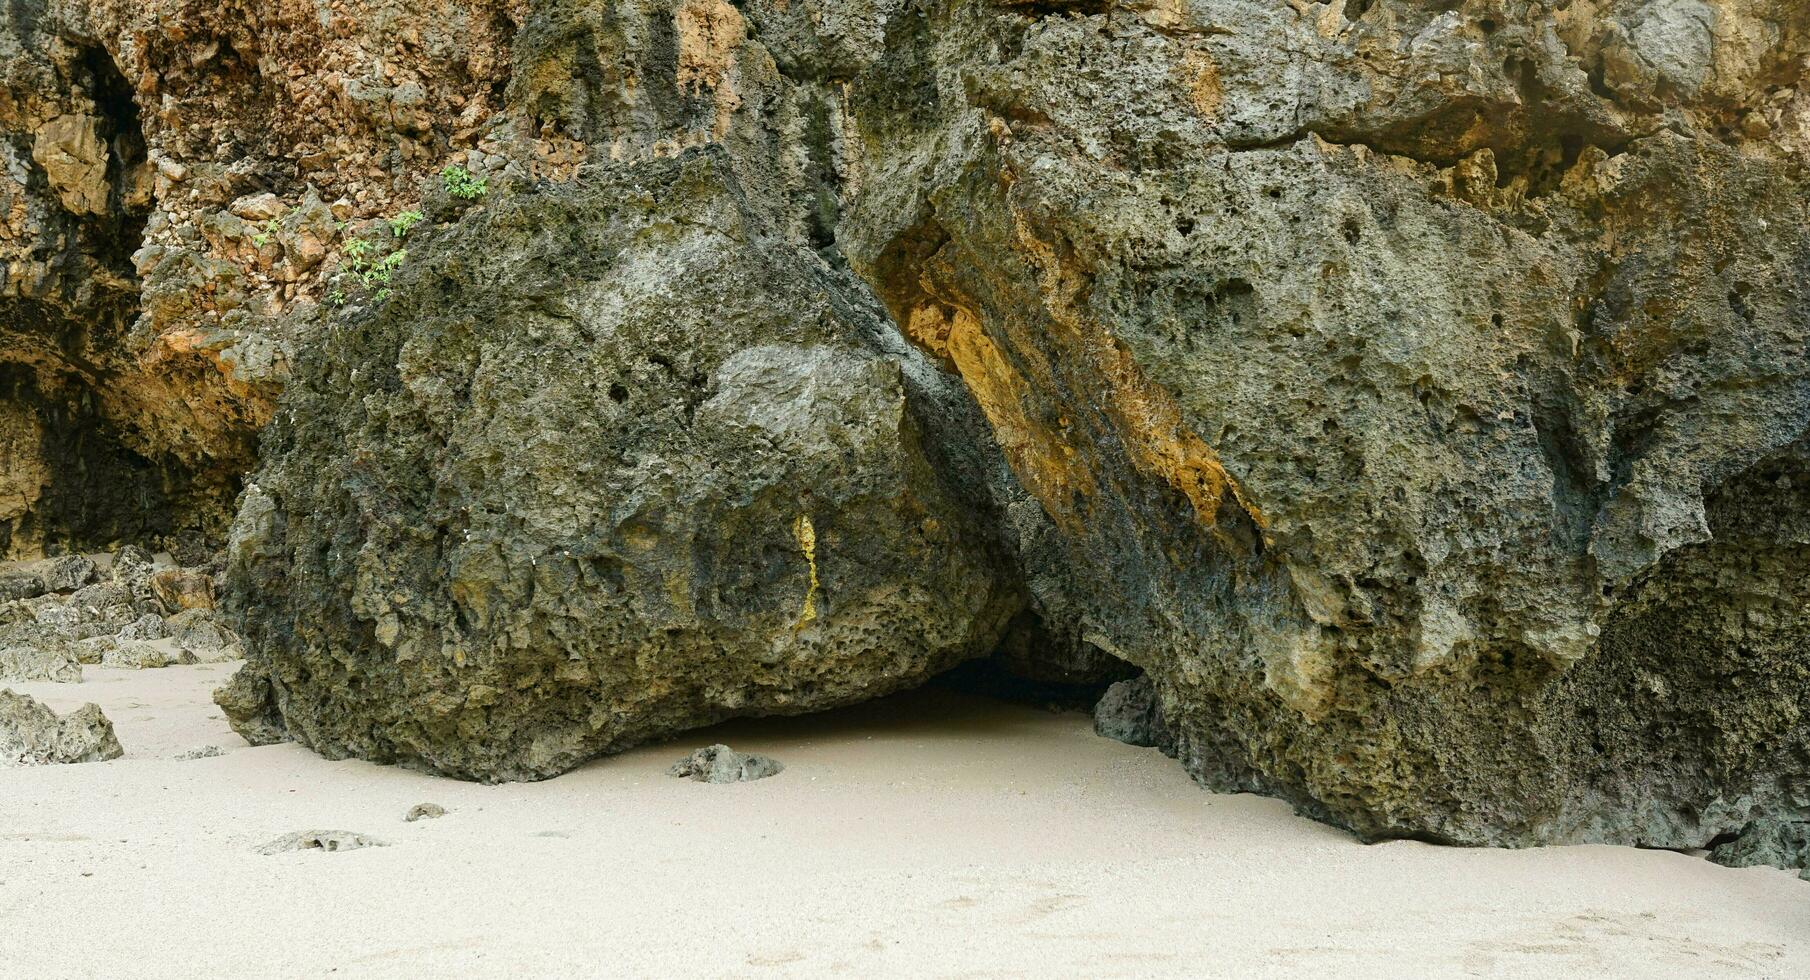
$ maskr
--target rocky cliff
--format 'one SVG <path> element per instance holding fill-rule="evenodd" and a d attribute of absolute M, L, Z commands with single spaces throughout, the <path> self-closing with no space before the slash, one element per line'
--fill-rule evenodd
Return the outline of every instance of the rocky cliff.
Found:
<path fill-rule="evenodd" d="M 1801 864 L 1810 803 L 1810 447 L 1810 176 L 1810 5 L 1784 0 L 1331 0 L 568 0 L 500 5 L 254 2 L 211 8 L 24 1 L 7 7 L 0 365 L 5 378 L 0 546 L 21 554 L 150 535 L 216 545 L 238 499 L 227 590 L 253 658 L 222 702 L 247 734 L 486 779 L 549 776 L 593 754 L 730 715 L 810 710 L 892 690 L 998 646 L 1107 678 L 1116 657 L 1144 669 L 1169 748 L 1208 787 L 1267 792 L 1365 836 L 1499 844 L 1594 841 L 1714 848 L 1723 860 Z"/>

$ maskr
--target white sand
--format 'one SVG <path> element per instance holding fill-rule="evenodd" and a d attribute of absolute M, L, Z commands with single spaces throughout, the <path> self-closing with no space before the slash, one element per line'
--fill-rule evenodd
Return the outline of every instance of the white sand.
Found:
<path fill-rule="evenodd" d="M 1448 849 L 1403 842 L 1367 847 L 1265 799 L 1204 793 L 1168 758 L 1092 736 L 1087 719 L 932 691 L 815 718 L 740 723 L 614 758 L 542 784 L 482 787 L 359 762 L 329 762 L 291 745 L 251 749 L 230 732 L 207 696 L 233 665 L 89 673 L 83 685 L 9 684 L 64 710 L 93 699 L 113 718 L 129 755 L 117 762 L 0 771 L 0 976 L 111 976 L 930 975 L 1033 976 L 1810 976 L 1810 884 L 1775 869 L 1724 869 L 1685 855 L 1600 846 L 1506 851 Z M 787 771 L 758 783 L 713 787 L 664 777 L 668 763 L 713 739 L 781 758 Z M 289 831 L 353 830 L 391 842 L 387 848 L 259 856 L 254 848 Z M 422 801 L 445 805 L 447 817 L 405 824 L 403 813 Z M 212 744 L 231 749 L 225 757 L 177 762 L 180 752 Z"/>

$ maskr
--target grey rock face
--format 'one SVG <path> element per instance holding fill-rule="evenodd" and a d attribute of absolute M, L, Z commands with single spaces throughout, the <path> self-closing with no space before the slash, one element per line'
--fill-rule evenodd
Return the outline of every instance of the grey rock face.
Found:
<path fill-rule="evenodd" d="M 69 555 L 45 560 L 39 564 L 38 573 L 42 578 L 48 592 L 71 592 L 89 583 L 95 575 L 96 565 L 92 559 L 81 555 Z"/>
<path fill-rule="evenodd" d="M 863 142 L 861 189 L 845 198 L 835 241 L 912 339 L 965 379 L 1038 514 L 1007 504 L 1037 612 L 1148 672 L 1180 759 L 1209 787 L 1272 793 L 1361 834 L 1511 845 L 1588 840 L 1696 847 L 1753 822 L 1810 816 L 1800 774 L 1810 770 L 1810 623 L 1803 615 L 1810 540 L 1797 525 L 1810 401 L 1804 106 L 1793 68 L 1810 48 L 1810 13 L 1757 3 L 1707 4 L 1611 4 L 1558 21 L 1522 4 L 1261 4 L 1213 0 L 1182 6 L 1136 2 L 1093 8 L 945 3 L 868 48 L 849 99 Z"/>
<path fill-rule="evenodd" d="M 164 619 L 154 614 L 147 613 L 125 626 L 115 635 L 115 639 L 122 641 L 153 641 L 165 639 L 170 636 L 170 630 Z"/>
<path fill-rule="evenodd" d="M 189 583 L 194 589 L 178 589 L 170 595 L 211 594 L 211 578 L 199 569 L 160 566 L 140 549 L 127 547 L 111 559 L 107 573 L 95 582 L 96 563 L 86 557 L 70 556 L 21 564 L 37 581 L 48 579 L 55 588 L 26 599 L 0 602 L 0 678 L 80 680 L 79 664 L 137 668 L 226 661 L 242 655 L 238 639 L 210 607 L 187 608 L 165 618 L 166 607 L 181 607 L 182 601 L 168 602 L 159 593 L 157 582 Z"/>
<path fill-rule="evenodd" d="M 1810 821 L 1787 820 L 1783 821 L 1761 821 L 1748 824 L 1728 841 L 1715 847 L 1711 856 L 1715 862 L 1733 867 L 1746 867 L 1760 865 L 1788 868 L 1800 868 L 1800 876 L 1810 881 Z"/>
<path fill-rule="evenodd" d="M 95 562 L 83 556 L 64 556 L 56 558 L 18 563 L 0 574 L 0 602 L 36 598 L 48 593 L 65 593 L 74 591 L 92 580 L 95 572 Z"/>
<path fill-rule="evenodd" d="M 767 756 L 739 754 L 725 745 L 718 744 L 696 750 L 689 756 L 669 768 L 667 775 L 706 783 L 723 784 L 756 780 L 779 774 L 784 768 L 783 764 Z"/>
<path fill-rule="evenodd" d="M 191 665 L 201 662 L 193 652 L 168 641 L 143 641 L 127 640 L 110 643 L 102 652 L 100 663 L 105 667 L 132 669 L 153 669 L 179 665 Z"/>
<path fill-rule="evenodd" d="M 0 602 L 34 598 L 43 595 L 47 588 L 43 580 L 39 575 L 22 573 L 13 573 L 0 577 Z"/>
<path fill-rule="evenodd" d="M 1141 747 L 1170 747 L 1173 743 L 1164 724 L 1155 686 L 1146 675 L 1118 682 L 1109 687 L 1094 707 L 1094 727 L 1098 735 Z"/>
<path fill-rule="evenodd" d="M 0 767 L 26 765 L 96 762 L 119 758 L 124 752 L 110 723 L 97 705 L 89 704 L 60 717 L 33 698 L 0 688 Z"/>
<path fill-rule="evenodd" d="M 870 300 L 816 255 L 769 241 L 721 152 L 699 152 L 669 162 L 587 169 L 573 186 L 500 196 L 438 240 L 422 244 L 382 308 L 351 316 L 297 372 L 232 536 L 226 602 L 242 623 L 250 660 L 219 700 L 239 730 L 255 741 L 285 733 L 327 755 L 416 761 L 444 773 L 485 780 L 549 777 L 598 754 L 728 717 L 818 710 L 890 693 L 991 648 L 1022 601 L 976 507 L 927 454 L 939 407 L 913 391 L 911 363 Z"/>
<path fill-rule="evenodd" d="M 177 645 L 193 652 L 201 663 L 211 663 L 240 658 L 243 654 L 239 639 L 234 632 L 221 623 L 213 610 L 201 609 L 190 609 L 178 613 L 163 621 L 164 628 Z"/>

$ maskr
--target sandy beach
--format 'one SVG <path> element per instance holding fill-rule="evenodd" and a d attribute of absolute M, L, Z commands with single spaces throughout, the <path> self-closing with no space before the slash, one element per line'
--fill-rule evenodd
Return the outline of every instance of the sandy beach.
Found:
<path fill-rule="evenodd" d="M 1449 849 L 1408 842 L 1366 846 L 1264 798 L 1207 794 L 1162 755 L 1094 736 L 1086 714 L 1061 714 L 932 689 L 822 716 L 735 723 L 598 762 L 550 782 L 484 787 L 356 761 L 328 761 L 292 744 L 252 749 L 230 731 L 208 696 L 236 664 L 133 671 L 90 669 L 84 684 L 10 683 L 61 711 L 95 700 L 114 721 L 128 755 L 114 762 L 0 770 L 0 974 L 19 977 L 676 975 L 1025 976 L 1810 976 L 1810 885 L 1781 870 L 1721 868 L 1687 854 L 1594 846 L 1513 851 Z M 667 777 L 664 769 L 690 749 L 717 741 L 780 758 L 786 771 L 763 781 L 717 787 Z M 390 845 L 345 852 L 256 853 L 262 843 L 301 830 L 352 830 Z M 405 823 L 404 813 L 420 802 L 446 807 L 446 817 Z M 178 758 L 212 745 L 220 757 Z"/>

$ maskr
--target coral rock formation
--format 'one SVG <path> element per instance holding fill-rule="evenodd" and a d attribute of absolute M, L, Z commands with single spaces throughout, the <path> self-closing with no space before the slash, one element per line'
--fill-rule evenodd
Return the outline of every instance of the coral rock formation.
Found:
<path fill-rule="evenodd" d="M 1006 563 L 930 458 L 941 425 L 934 398 L 914 393 L 882 315 L 835 270 L 810 253 L 766 246 L 721 155 L 708 152 L 634 168 L 586 171 L 573 186 L 509 194 L 427 243 L 388 301 L 329 335 L 300 365 L 232 540 L 229 601 L 244 623 L 251 659 L 222 701 L 241 728 L 267 739 L 279 728 L 325 754 L 412 761 L 473 779 L 532 778 L 556 774 L 594 755 L 738 714 L 797 713 L 893 692 L 991 648 L 1021 602 Z"/>
<path fill-rule="evenodd" d="M 198 604 L 195 597 L 212 595 L 212 576 L 206 568 L 174 566 L 130 546 L 113 555 L 96 560 L 78 555 L 0 565 L 0 680 L 81 681 L 83 664 L 138 668 L 225 661 L 240 656 L 239 639 L 210 606 Z"/>
<path fill-rule="evenodd" d="M 123 755 L 123 749 L 114 733 L 112 725 L 97 705 L 90 704 L 61 717 L 32 698 L 0 687 L 0 767 L 28 765 L 81 763 L 112 760 Z"/>
<path fill-rule="evenodd" d="M 545 0 L 501 6 L 350 3 L 324 15 L 270 0 L 217 16 L 168 0 L 140 12 L 31 0 L 7 6 L 0 179 L 0 550 L 21 554 L 135 532 L 216 543 L 257 428 L 268 418 L 262 465 L 242 498 L 222 603 L 245 624 L 255 659 L 222 700 L 244 733 L 487 779 L 547 776 L 596 753 L 733 715 L 809 710 L 894 690 L 997 645 L 1031 673 L 1103 681 L 1141 667 L 1175 755 L 1207 786 L 1270 793 L 1362 835 L 1510 845 L 1588 840 L 1713 849 L 1720 860 L 1801 862 L 1810 768 L 1810 440 L 1810 6 L 1776 0 L 1331 0 L 744 0 Z"/>

